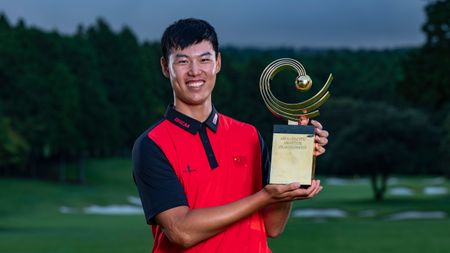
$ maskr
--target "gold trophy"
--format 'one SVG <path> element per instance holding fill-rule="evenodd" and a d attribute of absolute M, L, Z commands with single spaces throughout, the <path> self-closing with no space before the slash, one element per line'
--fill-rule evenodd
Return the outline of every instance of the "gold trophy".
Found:
<path fill-rule="evenodd" d="M 299 92 L 304 92 L 309 91 L 313 83 L 301 63 L 293 59 L 287 58 L 283 58 L 274 61 L 267 66 L 262 73 L 260 79 L 260 89 L 263 100 L 269 110 L 275 115 L 288 121 L 288 125 L 274 125 L 272 149 L 272 156 L 269 181 L 270 184 L 286 184 L 294 182 L 298 182 L 303 186 L 310 185 L 315 173 L 314 140 L 314 127 L 310 125 L 306 126 L 302 126 L 298 124 L 299 118 L 303 116 L 310 118 L 319 116 L 318 108 L 327 101 L 330 96 L 328 89 L 333 79 L 332 73 L 330 74 L 324 86 L 312 97 L 304 101 L 296 103 L 288 103 L 278 100 L 273 94 L 270 89 L 270 82 L 276 74 L 285 69 L 291 69 L 296 71 L 298 75 L 295 81 L 295 86 Z"/>

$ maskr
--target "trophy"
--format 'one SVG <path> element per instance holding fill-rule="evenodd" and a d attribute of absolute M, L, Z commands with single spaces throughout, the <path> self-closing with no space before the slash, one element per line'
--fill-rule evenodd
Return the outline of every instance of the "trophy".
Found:
<path fill-rule="evenodd" d="M 301 63 L 293 59 L 287 58 L 283 58 L 274 61 L 267 66 L 262 73 L 260 79 L 260 89 L 262 97 L 266 106 L 274 115 L 287 120 L 288 125 L 274 125 L 272 149 L 272 156 L 269 180 L 269 184 L 286 184 L 294 182 L 299 182 L 302 186 L 306 186 L 310 185 L 315 173 L 314 140 L 314 127 L 310 125 L 306 126 L 302 126 L 298 124 L 300 116 L 311 118 L 319 116 L 318 108 L 327 101 L 330 96 L 328 89 L 333 79 L 332 73 L 330 74 L 325 84 L 315 95 L 304 101 L 296 103 L 288 103 L 281 101 L 274 96 L 270 89 L 270 82 L 276 74 L 285 69 L 291 69 L 296 71 L 298 75 L 295 81 L 295 86 L 298 91 L 303 92 L 309 91 L 313 83 Z"/>

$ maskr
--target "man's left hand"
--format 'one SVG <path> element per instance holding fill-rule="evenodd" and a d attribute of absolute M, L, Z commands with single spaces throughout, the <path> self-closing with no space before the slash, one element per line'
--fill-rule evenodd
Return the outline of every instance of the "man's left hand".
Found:
<path fill-rule="evenodd" d="M 314 156 L 318 156 L 322 155 L 326 151 L 324 147 L 328 142 L 328 138 L 329 134 L 328 131 L 324 130 L 322 124 L 319 122 L 315 120 L 311 120 L 311 124 L 315 127 L 315 145 Z M 302 125 L 306 125 L 309 123 L 309 119 L 305 117 L 301 116 L 299 120 L 299 124 Z"/>

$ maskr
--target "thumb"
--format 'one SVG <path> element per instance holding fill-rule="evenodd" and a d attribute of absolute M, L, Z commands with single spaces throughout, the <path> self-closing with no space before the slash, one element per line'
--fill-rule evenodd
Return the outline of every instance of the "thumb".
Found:
<path fill-rule="evenodd" d="M 306 114 L 300 115 L 298 123 L 300 124 L 298 125 L 303 125 L 303 126 L 308 124 L 309 123 L 309 119 L 306 115 L 307 111 L 302 111 Z"/>

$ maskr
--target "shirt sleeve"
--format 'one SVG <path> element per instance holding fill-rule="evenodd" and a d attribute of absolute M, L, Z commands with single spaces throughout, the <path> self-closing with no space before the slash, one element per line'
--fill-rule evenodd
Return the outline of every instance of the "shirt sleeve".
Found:
<path fill-rule="evenodd" d="M 259 131 L 258 130 L 258 135 L 261 149 L 261 153 L 262 177 L 262 181 L 263 179 L 262 185 L 264 186 L 268 184 L 269 183 L 270 171 L 270 165 L 271 163 L 269 154 L 267 146 Z"/>
<path fill-rule="evenodd" d="M 135 142 L 132 153 L 133 167 L 133 177 L 139 193 L 144 211 L 145 217 L 148 224 L 155 224 L 155 216 L 164 211 L 179 206 L 188 206 L 188 202 L 183 188 L 167 158 L 157 144 L 144 133 Z"/>

